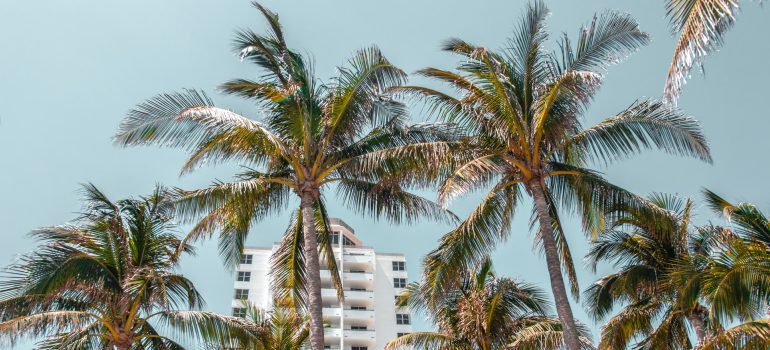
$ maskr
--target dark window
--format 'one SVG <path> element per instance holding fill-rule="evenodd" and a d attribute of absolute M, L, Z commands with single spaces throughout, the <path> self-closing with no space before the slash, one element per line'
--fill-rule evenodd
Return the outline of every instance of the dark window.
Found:
<path fill-rule="evenodd" d="M 392 264 L 392 270 L 395 271 L 405 271 L 405 262 L 403 261 L 393 261 Z"/>
<path fill-rule="evenodd" d="M 245 254 L 241 256 L 240 264 L 252 264 L 253 256 L 254 255 L 249 254 Z"/>
<path fill-rule="evenodd" d="M 365 346 L 353 346 L 352 345 L 351 350 L 367 350 L 369 349 Z"/>
<path fill-rule="evenodd" d="M 351 328 L 351 330 L 367 330 L 367 326 L 363 325 L 364 326 L 356 325 L 352 325 Z"/>
<path fill-rule="evenodd" d="M 407 333 L 399 332 L 397 333 L 397 337 L 401 337 L 409 334 L 411 333 Z"/>
<path fill-rule="evenodd" d="M 246 308 L 236 307 L 232 309 L 232 314 L 234 317 L 238 317 L 242 318 L 246 317 L 247 310 Z"/>
<path fill-rule="evenodd" d="M 248 289 L 235 289 L 235 294 L 234 298 L 240 300 L 247 300 L 249 291 Z"/>
<path fill-rule="evenodd" d="M 405 278 L 395 278 L 393 279 L 394 283 L 394 288 L 405 288 L 407 283 Z"/>
<path fill-rule="evenodd" d="M 351 286 L 350 291 L 366 291 L 366 289 L 364 288 L 352 287 Z"/>
<path fill-rule="evenodd" d="M 351 306 L 350 309 L 353 310 L 366 310 L 366 306 Z"/>
<path fill-rule="evenodd" d="M 366 271 L 364 270 L 350 270 L 347 272 L 354 273 L 366 273 Z"/>
<path fill-rule="evenodd" d="M 241 271 L 239 271 L 237 275 L 237 281 L 244 282 L 249 282 L 251 277 L 251 272 Z"/>
<path fill-rule="evenodd" d="M 336 231 L 334 232 L 332 232 L 330 236 L 330 243 L 334 245 L 338 245 L 339 243 L 339 239 L 340 233 Z"/>
<path fill-rule="evenodd" d="M 410 321 L 409 314 L 396 314 L 396 323 L 400 325 L 409 325 L 410 323 Z"/>

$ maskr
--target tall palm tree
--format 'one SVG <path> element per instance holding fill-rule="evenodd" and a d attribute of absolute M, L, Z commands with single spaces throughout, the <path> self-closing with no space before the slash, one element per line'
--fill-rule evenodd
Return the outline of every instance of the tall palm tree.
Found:
<path fill-rule="evenodd" d="M 679 34 L 671 63 L 668 70 L 668 75 L 665 85 L 664 94 L 667 101 L 675 104 L 679 97 L 681 90 L 694 66 L 701 66 L 706 56 L 719 49 L 723 44 L 725 33 L 734 25 L 741 0 L 666 0 L 666 8 L 672 32 Z"/>
<path fill-rule="evenodd" d="M 618 304 L 624 305 L 621 311 L 607 321 L 602 328 L 599 349 L 624 349 L 636 338 L 641 338 L 637 345 L 638 349 L 691 349 L 693 344 L 689 336 L 688 325 L 694 329 L 698 341 L 702 340 L 719 325 L 709 322 L 707 307 L 700 303 L 698 297 L 690 298 L 682 291 L 687 290 L 687 281 L 678 280 L 673 276 L 684 263 L 694 263 L 693 255 L 712 250 L 709 245 L 715 242 L 713 233 L 718 231 L 704 227 L 697 231 L 691 226 L 693 202 L 671 195 L 653 194 L 645 207 L 620 206 L 614 209 L 606 229 L 591 245 L 587 258 L 595 272 L 598 262 L 612 262 L 618 271 L 601 278 L 586 291 L 586 305 L 597 320 L 604 320 Z M 692 269 L 698 266 L 691 266 L 686 269 Z"/>
<path fill-rule="evenodd" d="M 261 309 L 252 304 L 246 303 L 242 306 L 247 310 L 243 322 L 248 330 L 246 337 L 241 336 L 237 338 L 225 339 L 217 344 L 210 346 L 211 349 L 266 350 L 299 350 L 304 349 L 309 337 L 309 326 L 307 318 L 299 313 L 290 301 L 282 302 L 276 300 L 271 311 Z"/>
<path fill-rule="evenodd" d="M 608 12 L 598 15 L 586 26 L 582 27 L 575 43 L 563 36 L 555 53 L 546 52 L 544 46 L 549 36 L 544 23 L 548 10 L 542 1 L 536 1 L 529 5 L 506 49 L 497 52 L 456 39 L 445 41 L 444 50 L 460 55 L 463 60 L 454 71 L 429 68 L 419 71 L 420 75 L 449 84 L 459 93 L 459 97 L 424 87 L 408 87 L 401 90 L 421 97 L 440 118 L 456 123 L 467 131 L 467 148 L 448 163 L 453 169 L 439 188 L 439 204 L 445 205 L 454 197 L 476 190 L 492 187 L 479 206 L 455 229 L 443 237 L 438 248 L 426 258 L 429 280 L 436 282 L 435 292 L 440 292 L 443 281 L 451 280 L 452 272 L 471 265 L 509 236 L 511 220 L 523 193 L 534 200 L 533 222 L 540 224 L 537 239 L 545 253 L 548 271 L 559 317 L 565 328 L 567 349 L 576 350 L 580 347 L 579 337 L 562 276 L 562 266 L 568 275 L 575 297 L 579 294 L 574 268 L 558 213 L 560 209 L 581 214 L 586 228 L 599 224 L 597 213 L 618 202 L 642 202 L 633 195 L 609 183 L 598 173 L 585 167 L 593 161 L 608 163 L 648 148 L 658 148 L 670 153 L 695 157 L 710 162 L 709 149 L 696 121 L 660 102 L 647 100 L 635 102 L 622 112 L 586 129 L 581 126 L 581 117 L 601 85 L 605 68 L 648 42 L 649 38 L 629 15 Z"/>
<path fill-rule="evenodd" d="M 168 193 L 159 186 L 153 195 L 137 199 L 125 199 L 113 202 L 91 184 L 84 186 L 85 194 L 84 213 L 72 224 L 42 228 L 31 234 L 43 244 L 8 268 L 6 278 L 0 281 L 0 336 L 13 341 L 25 336 L 46 338 L 39 343 L 39 349 L 157 349 L 184 349 L 181 345 L 159 331 L 158 327 L 169 328 L 189 339 L 215 340 L 242 334 L 240 323 L 236 318 L 195 310 L 203 307 L 203 300 L 191 281 L 175 271 L 182 253 L 191 253 L 193 248 L 177 239 Z"/>
<path fill-rule="evenodd" d="M 563 334 L 558 320 L 547 316 L 548 304 L 546 296 L 536 287 L 507 278 L 495 276 L 492 267 L 491 260 L 487 259 L 473 269 L 462 273 L 459 282 L 436 299 L 436 295 L 430 292 L 430 285 L 426 280 L 421 284 L 411 283 L 399 300 L 401 306 L 406 306 L 418 311 L 425 312 L 438 330 L 431 332 L 418 332 L 405 335 L 393 340 L 386 345 L 385 350 L 402 349 L 460 350 L 476 349 L 480 350 L 527 349 L 538 350 L 561 349 L 563 345 Z M 591 348 L 590 335 L 586 328 L 580 328 L 584 348 Z"/>
<path fill-rule="evenodd" d="M 438 171 L 438 160 L 451 144 L 452 131 L 435 124 L 408 125 L 405 105 L 394 99 L 390 90 L 405 83 L 406 74 L 394 66 L 374 47 L 357 51 L 345 67 L 339 68 L 339 76 L 324 84 L 316 80 L 306 58 L 287 47 L 277 15 L 255 3 L 270 25 L 267 36 L 244 30 L 236 35 L 235 48 L 241 57 L 257 65 L 263 71 L 257 80 L 238 79 L 223 84 L 223 91 L 255 101 L 265 118 L 258 121 L 215 107 L 205 94 L 191 90 L 157 96 L 138 106 L 121 124 L 116 139 L 122 145 L 156 144 L 180 147 L 191 151 L 191 157 L 182 170 L 186 172 L 205 162 L 236 161 L 250 168 L 237 176 L 235 182 L 218 182 L 206 189 L 182 192 L 177 205 L 181 216 L 189 218 L 203 216 L 187 237 L 192 241 L 219 232 L 220 252 L 231 266 L 237 265 L 250 225 L 285 209 L 293 192 L 300 203 L 276 260 L 279 290 L 295 291 L 306 303 L 310 316 L 312 349 L 323 349 L 323 331 L 318 248 L 339 282 L 329 240 L 326 207 L 323 195 L 333 184 L 342 203 L 363 214 L 386 218 L 394 222 L 412 221 L 419 217 L 451 219 L 450 215 L 432 202 L 405 191 L 402 186 L 424 183 L 421 178 Z"/>

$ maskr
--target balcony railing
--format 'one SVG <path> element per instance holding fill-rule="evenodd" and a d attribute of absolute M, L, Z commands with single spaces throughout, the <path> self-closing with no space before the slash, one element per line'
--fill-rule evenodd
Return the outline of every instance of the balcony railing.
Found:
<path fill-rule="evenodd" d="M 373 310 L 365 310 L 345 308 L 344 311 L 344 315 L 346 319 L 367 320 L 374 319 L 375 315 Z M 338 306 L 325 305 L 322 309 L 323 316 L 327 318 L 335 318 L 339 317 L 343 314 Z"/>
<path fill-rule="evenodd" d="M 345 289 L 344 292 L 346 299 L 353 300 L 365 300 L 369 301 L 374 299 L 374 294 L 372 290 L 355 290 Z M 336 290 L 332 288 L 322 288 L 322 297 L 332 298 L 336 298 L 337 294 Z"/>
<path fill-rule="evenodd" d="M 354 281 L 373 281 L 373 274 L 368 272 L 357 272 L 345 271 L 342 275 L 343 280 Z M 320 276 L 322 280 L 331 280 L 331 274 L 329 270 L 323 270 L 323 268 L 320 272 Z"/>
<path fill-rule="evenodd" d="M 344 331 L 339 328 L 327 327 L 324 333 L 325 337 L 339 337 L 344 334 L 344 338 L 346 339 L 365 340 L 374 341 L 376 336 L 376 332 L 372 329 L 362 330 L 355 330 L 347 328 Z"/>

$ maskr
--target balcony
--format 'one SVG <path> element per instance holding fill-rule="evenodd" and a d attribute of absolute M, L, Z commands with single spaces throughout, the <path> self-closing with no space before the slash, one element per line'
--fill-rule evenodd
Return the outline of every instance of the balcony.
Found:
<path fill-rule="evenodd" d="M 376 332 L 373 330 L 356 330 L 344 329 L 344 335 L 345 339 L 366 340 L 375 341 L 375 337 Z"/>
<path fill-rule="evenodd" d="M 365 264 L 371 264 L 375 261 L 372 255 L 365 254 L 351 253 L 347 253 L 345 254 L 344 255 L 344 262 L 346 263 Z"/>
<path fill-rule="evenodd" d="M 372 290 L 364 290 L 362 291 L 345 289 L 344 292 L 346 300 L 359 301 L 373 301 L 374 297 L 374 294 Z M 331 288 L 322 288 L 321 294 L 323 299 L 332 299 L 336 300 L 337 295 L 335 289 Z"/>
<path fill-rule="evenodd" d="M 375 330 L 367 329 L 369 330 L 359 330 L 345 329 L 344 332 L 339 328 L 325 328 L 324 334 L 328 342 L 329 338 L 338 338 L 344 334 L 344 338 L 348 340 L 364 341 L 369 342 L 374 342 L 376 338 L 376 334 Z"/>
<path fill-rule="evenodd" d="M 350 320 L 374 320 L 374 310 L 359 310 L 345 309 L 344 311 L 345 319 Z"/>
<path fill-rule="evenodd" d="M 373 273 L 365 272 L 354 272 L 346 271 L 342 273 L 343 280 L 348 281 L 373 281 Z M 320 276 L 322 280 L 331 280 L 331 274 L 330 270 L 326 269 L 320 269 Z"/>
<path fill-rule="evenodd" d="M 327 338 L 339 338 L 341 335 L 341 329 L 337 328 L 325 328 L 324 331 L 324 336 Z"/>
<path fill-rule="evenodd" d="M 345 319 L 349 320 L 353 320 L 368 321 L 374 319 L 375 315 L 373 310 L 364 310 L 352 309 L 346 308 L 344 311 Z M 323 306 L 322 311 L 324 318 L 336 318 L 342 315 L 341 309 L 339 307 L 331 306 Z"/>

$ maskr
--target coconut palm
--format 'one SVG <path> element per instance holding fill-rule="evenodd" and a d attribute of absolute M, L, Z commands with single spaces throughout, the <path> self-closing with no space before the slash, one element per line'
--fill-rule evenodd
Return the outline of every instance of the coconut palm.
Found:
<path fill-rule="evenodd" d="M 765 349 L 770 347 L 770 317 L 768 313 L 768 303 L 770 303 L 770 222 L 761 210 L 748 203 L 733 204 L 713 192 L 705 190 L 706 203 L 716 212 L 724 215 L 728 222 L 725 228 L 719 228 L 724 233 L 720 248 L 694 257 L 699 264 L 688 264 L 684 267 L 695 265 L 693 269 L 680 268 L 677 277 L 682 281 L 699 290 L 700 298 L 709 305 L 709 319 L 715 323 L 735 325 L 733 327 L 715 332 L 700 342 L 698 349 Z"/>
<path fill-rule="evenodd" d="M 246 310 L 244 320 L 247 335 L 236 338 L 225 339 L 217 344 L 210 346 L 211 349 L 266 350 L 297 350 L 304 349 L 309 337 L 308 321 L 306 317 L 298 313 L 290 301 L 281 302 L 276 300 L 271 311 L 259 308 L 246 302 L 243 306 Z"/>
<path fill-rule="evenodd" d="M 72 224 L 36 229 L 31 235 L 43 243 L 32 252 L 25 255 L 7 269 L 7 277 L 0 282 L 0 336 L 13 342 L 22 337 L 44 338 L 38 345 L 38 349 L 184 349 L 181 345 L 159 331 L 166 329 L 189 339 L 215 340 L 241 334 L 240 322 L 235 318 L 197 310 L 203 306 L 203 300 L 191 281 L 175 271 L 182 253 L 192 253 L 192 248 L 179 240 L 172 218 L 172 209 L 168 194 L 163 188 L 158 187 L 153 195 L 136 199 L 110 200 L 94 186 L 84 185 L 85 201 L 83 214 Z"/>
<path fill-rule="evenodd" d="M 549 308 L 547 298 L 542 291 L 531 285 L 495 275 L 493 271 L 491 261 L 487 259 L 473 269 L 462 273 L 459 282 L 435 300 L 436 295 L 430 292 L 431 285 L 427 282 L 410 284 L 398 301 L 401 307 L 409 307 L 413 310 L 426 313 L 438 330 L 431 332 L 418 332 L 400 336 L 387 344 L 385 348 L 389 350 L 398 349 L 462 350 L 473 349 L 485 350 L 518 349 L 530 349 L 534 350 L 561 349 L 563 345 L 563 337 L 559 320 L 546 316 Z M 590 348 L 590 335 L 586 328 L 580 328 L 582 345 L 586 348 Z"/>
<path fill-rule="evenodd" d="M 511 220 L 522 196 L 526 194 L 534 200 L 533 222 L 539 224 L 537 239 L 545 254 L 552 289 L 559 317 L 565 328 L 567 349 L 576 350 L 581 345 L 562 274 L 562 266 L 569 278 L 573 295 L 578 296 L 579 290 L 571 256 L 558 214 L 560 210 L 580 213 L 587 228 L 599 225 L 600 212 L 619 202 L 643 202 L 635 196 L 608 182 L 598 173 L 586 167 L 593 161 L 608 163 L 651 148 L 710 161 L 709 149 L 696 121 L 660 102 L 648 100 L 634 102 L 628 108 L 590 128 L 583 129 L 580 119 L 601 85 L 605 68 L 650 41 L 630 15 L 607 12 L 597 16 L 581 29 L 576 42 L 562 37 L 555 53 L 546 52 L 544 46 L 549 36 L 544 23 L 548 12 L 543 2 L 537 1 L 529 5 L 506 49 L 496 52 L 455 38 L 444 43 L 444 50 L 460 55 L 463 60 L 454 71 L 431 68 L 421 70 L 418 74 L 448 84 L 458 92 L 460 97 L 425 87 L 405 87 L 403 91 L 421 97 L 440 118 L 456 123 L 467 131 L 466 150 L 447 163 L 453 169 L 439 187 L 439 204 L 445 205 L 454 197 L 477 190 L 491 188 L 478 207 L 455 229 L 443 237 L 438 248 L 426 258 L 428 278 L 436 283 L 435 292 L 440 293 L 443 281 L 451 281 L 454 273 L 476 262 L 509 236 Z"/>
<path fill-rule="evenodd" d="M 770 247 L 767 243 L 768 222 L 761 212 L 749 204 L 733 205 L 711 192 L 706 191 L 707 203 L 720 213 L 725 213 L 731 218 L 734 229 L 710 224 L 697 227 L 691 225 L 692 201 L 664 195 L 654 195 L 646 208 L 617 208 L 615 216 L 599 239 L 593 244 L 588 256 L 594 267 L 598 261 L 613 261 L 620 271 L 604 277 L 588 290 L 587 304 L 597 319 L 603 319 L 619 304 L 625 304 L 622 310 L 608 320 L 602 330 L 600 349 L 624 348 L 635 339 L 639 339 L 636 349 L 763 349 L 770 345 L 770 321 L 765 314 L 770 286 Z M 691 341 L 688 326 L 693 329 L 696 341 Z M 733 328 L 725 329 L 723 325 L 736 324 Z"/>
<path fill-rule="evenodd" d="M 281 291 L 293 291 L 301 304 L 308 307 L 311 325 L 311 345 L 314 350 L 323 349 L 323 331 L 319 263 L 319 248 L 339 286 L 339 282 L 328 236 L 327 214 L 323 195 L 333 184 L 342 203 L 362 214 L 386 218 L 394 222 L 411 221 L 419 217 L 450 219 L 450 215 L 430 201 L 406 192 L 402 186 L 422 183 L 421 178 L 438 171 L 438 160 L 450 144 L 452 131 L 434 124 L 408 125 L 405 105 L 394 99 L 390 90 L 404 83 L 407 74 L 394 66 L 374 47 L 357 51 L 345 67 L 339 68 L 339 76 L 324 84 L 316 80 L 307 59 L 287 47 L 277 15 L 258 4 L 254 4 L 267 20 L 269 27 L 267 36 L 244 30 L 236 35 L 235 47 L 241 58 L 257 65 L 263 71 L 257 80 L 239 79 L 224 83 L 223 91 L 255 101 L 264 117 L 260 122 L 214 106 L 205 94 L 191 90 L 157 96 L 138 106 L 121 124 L 116 139 L 122 145 L 158 144 L 179 147 L 191 151 L 191 157 L 182 169 L 186 173 L 204 162 L 237 161 L 248 168 L 232 182 L 218 182 L 206 189 L 182 192 L 178 203 L 179 214 L 185 218 L 203 217 L 188 235 L 190 241 L 219 234 L 220 252 L 231 266 L 237 265 L 250 225 L 287 208 L 292 194 L 300 203 L 276 261 L 275 280 Z"/>
<path fill-rule="evenodd" d="M 695 66 L 700 66 L 707 55 L 718 49 L 722 46 L 725 34 L 733 25 L 739 10 L 740 0 L 666 0 L 666 8 L 672 32 L 679 34 L 673 56 L 669 69 L 664 91 L 665 98 L 669 102 L 676 103 L 682 88 L 690 74 L 691 69 Z"/>
<path fill-rule="evenodd" d="M 601 278 L 586 291 L 586 304 L 596 320 L 604 320 L 620 304 L 623 308 L 603 325 L 599 349 L 624 349 L 635 339 L 641 338 L 636 347 L 642 349 L 691 349 L 693 344 L 689 336 L 688 325 L 693 328 L 698 342 L 719 326 L 710 322 L 708 308 L 699 302 L 698 290 L 686 287 L 688 281 L 677 280 L 673 275 L 676 268 L 684 268 L 684 263 L 697 263 L 693 256 L 697 254 L 708 254 L 717 237 L 713 234 L 720 231 L 706 227 L 696 230 L 691 226 L 693 202 L 672 195 L 654 194 L 649 199 L 648 205 L 644 207 L 621 206 L 614 209 L 606 229 L 596 241 L 592 242 L 587 258 L 595 272 L 598 262 L 611 262 L 618 271 Z M 690 291 L 694 292 L 694 299 L 687 296 Z M 687 270 L 699 268 L 694 266 L 687 266 Z"/>

